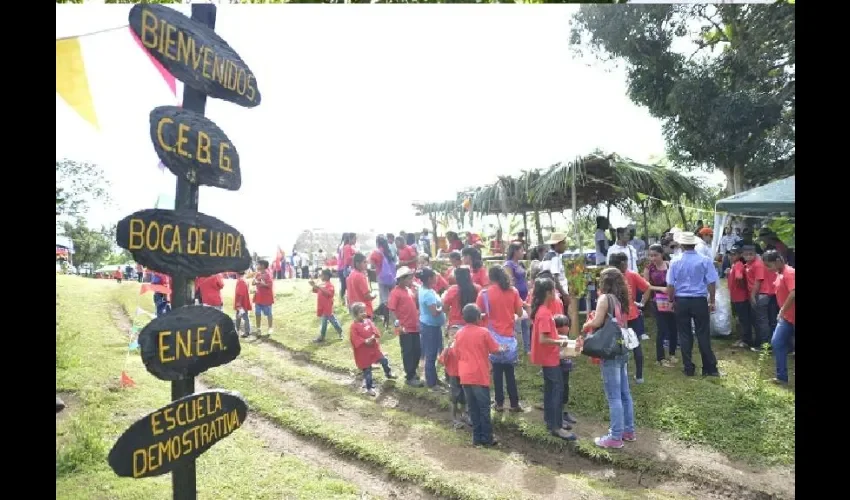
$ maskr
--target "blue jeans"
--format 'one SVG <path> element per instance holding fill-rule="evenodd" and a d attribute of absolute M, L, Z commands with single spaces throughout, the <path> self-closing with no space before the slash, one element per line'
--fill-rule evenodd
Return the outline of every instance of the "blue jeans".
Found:
<path fill-rule="evenodd" d="M 368 390 L 373 388 L 373 383 L 372 368 L 371 366 L 363 370 L 363 375 L 366 388 Z M 384 371 L 385 375 L 390 375 L 391 371 L 386 357 L 382 357 L 379 361 Z"/>
<path fill-rule="evenodd" d="M 238 333 L 241 322 L 244 321 L 245 327 L 245 333 L 246 335 L 250 334 L 250 325 L 249 314 L 247 310 L 241 313 L 237 312 L 235 322 L 235 327 Z"/>
<path fill-rule="evenodd" d="M 530 354 L 531 344 L 531 324 L 530 319 L 517 319 L 515 322 L 514 333 L 521 335 L 524 351 L 526 354 Z"/>
<path fill-rule="evenodd" d="M 632 397 L 630 393 L 628 372 L 627 368 L 628 354 L 608 360 L 602 360 L 602 375 L 604 391 L 608 402 L 610 419 L 610 436 L 617 441 L 622 439 L 623 432 L 634 432 L 634 413 Z"/>
<path fill-rule="evenodd" d="M 329 315 L 321 316 L 320 338 L 324 339 L 326 335 L 328 323 L 330 323 L 341 337 L 342 335 L 342 329 L 334 314 Z"/>
<path fill-rule="evenodd" d="M 515 373 L 515 365 L 507 363 L 499 363 L 491 362 L 495 394 L 495 400 L 496 406 L 502 407 L 504 404 L 504 394 L 506 388 L 511 408 L 517 408 L 519 405 L 518 391 Z"/>
<path fill-rule="evenodd" d="M 776 378 L 784 382 L 788 382 L 787 359 L 788 354 L 791 348 L 791 340 L 795 332 L 795 325 L 781 318 L 780 318 L 772 335 L 771 344 L 776 362 Z"/>
<path fill-rule="evenodd" d="M 437 384 L 438 378 L 437 371 L 435 366 L 437 358 L 443 347 L 443 340 L 441 327 L 426 325 L 420 321 L 420 335 L 422 350 L 425 362 L 424 368 L 427 387 L 433 387 Z"/>
<path fill-rule="evenodd" d="M 467 407 L 467 411 L 473 425 L 473 444 L 490 444 L 493 440 L 490 404 L 490 388 L 487 386 L 483 386 L 463 385 Z"/>
<path fill-rule="evenodd" d="M 544 420 L 550 432 L 555 432 L 561 429 L 563 425 L 564 393 L 564 372 L 560 364 L 558 366 L 552 367 L 543 367 L 544 415 Z"/>

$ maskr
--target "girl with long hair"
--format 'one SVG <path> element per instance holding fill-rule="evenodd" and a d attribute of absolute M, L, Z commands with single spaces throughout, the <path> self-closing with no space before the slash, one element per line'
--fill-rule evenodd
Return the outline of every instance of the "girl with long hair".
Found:
<path fill-rule="evenodd" d="M 665 291 L 657 291 L 652 294 L 644 294 L 643 301 L 645 305 L 652 295 L 657 329 L 656 344 L 656 353 L 657 363 L 663 367 L 672 367 L 676 360 L 675 355 L 678 342 L 677 329 L 675 315 L 672 309 L 672 299 L 666 294 L 666 276 L 669 264 L 664 257 L 664 247 L 659 244 L 652 244 L 648 250 L 649 262 L 643 272 L 643 276 L 652 286 L 664 288 Z M 665 354 L 665 346 L 669 351 L 669 359 Z"/>
<path fill-rule="evenodd" d="M 465 325 L 462 313 L 464 306 L 471 303 L 475 303 L 482 287 L 472 282 L 470 267 L 462 266 L 455 269 L 455 276 L 456 284 L 450 286 L 445 292 L 442 297 L 443 306 L 448 318 L 448 330 L 457 329 Z"/>
<path fill-rule="evenodd" d="M 490 281 L 488 277 L 488 272 L 484 265 L 480 250 L 474 247 L 465 247 L 461 252 L 463 264 L 471 267 L 473 282 L 482 287 L 487 287 Z"/>
<path fill-rule="evenodd" d="M 506 260 L 504 265 L 513 284 L 520 296 L 521 300 L 526 301 L 528 297 L 528 291 L 527 273 L 525 267 L 520 261 L 525 255 L 525 250 L 521 242 L 514 242 L 509 245 L 506 256 Z M 530 353 L 531 336 L 530 338 L 531 326 L 531 322 L 529 318 L 525 317 L 520 317 L 515 324 L 515 333 L 520 334 L 523 342 L 523 347 L 526 354 Z"/>
<path fill-rule="evenodd" d="M 495 357 L 491 357 L 495 394 L 495 411 L 504 411 L 504 393 L 506 384 L 510 403 L 510 412 L 523 412 L 519 404 L 519 398 L 515 375 L 515 366 L 517 359 L 517 344 L 514 332 L 515 317 L 523 315 L 523 304 L 516 289 L 511 285 L 509 277 L 502 267 L 496 266 L 489 269 L 489 277 L 491 284 L 480 292 L 477 301 L 478 308 L 485 313 L 485 323 L 488 329 L 500 345 L 507 345 L 505 353 Z"/>
<path fill-rule="evenodd" d="M 436 274 L 431 268 L 423 268 L 416 275 L 422 283 L 418 293 L 420 334 L 425 364 L 424 368 L 427 388 L 435 389 L 438 385 L 442 385 L 438 379 L 435 363 L 439 354 L 443 350 L 442 327 L 446 321 L 442 303 L 434 288 L 436 281 Z"/>
<path fill-rule="evenodd" d="M 446 239 L 448 243 L 448 251 L 458 251 L 462 250 L 464 246 L 462 241 L 459 237 L 457 233 L 453 231 L 446 231 Z"/>
<path fill-rule="evenodd" d="M 337 267 L 338 277 L 340 281 L 340 291 L 341 299 L 345 302 L 346 292 L 346 281 L 349 271 L 346 267 L 345 262 L 346 257 L 351 248 L 350 241 L 350 235 L 348 232 L 344 232 L 341 237 L 341 241 L 337 249 Z M 350 267 L 351 263 L 348 264 Z"/>
<path fill-rule="evenodd" d="M 531 314 L 534 336 L 531 349 L 531 362 L 542 367 L 543 379 L 544 413 L 544 420 L 550 433 L 563 439 L 572 441 L 576 440 L 576 435 L 564 429 L 566 423 L 563 419 L 564 391 L 564 373 L 561 367 L 559 348 L 567 343 L 567 338 L 559 336 L 551 306 L 554 300 L 555 288 L 553 280 L 548 278 L 540 278 L 535 281 L 532 295 Z"/>
<path fill-rule="evenodd" d="M 636 441 L 633 400 L 630 392 L 628 372 L 627 368 L 629 352 L 614 358 L 600 361 L 604 391 L 608 402 L 610 419 L 609 433 L 594 440 L 596 445 L 603 448 L 623 448 L 623 441 Z M 600 298 L 593 316 L 588 318 L 582 329 L 586 333 L 602 328 L 609 311 L 621 328 L 627 327 L 627 318 L 630 308 L 628 288 L 622 273 L 616 268 L 610 267 L 603 270 L 600 275 Z"/>

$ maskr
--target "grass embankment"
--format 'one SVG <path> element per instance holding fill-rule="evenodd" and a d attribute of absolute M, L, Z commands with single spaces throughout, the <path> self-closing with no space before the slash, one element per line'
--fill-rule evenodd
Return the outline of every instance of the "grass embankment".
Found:
<path fill-rule="evenodd" d="M 138 288 L 130 283 L 122 285 L 109 281 L 57 276 L 56 391 L 66 396 L 70 406 L 57 417 L 56 482 L 57 498 L 71 499 L 90 498 L 127 499 L 171 497 L 170 475 L 135 480 L 117 477 L 107 465 L 107 453 L 117 438 L 133 421 L 170 401 L 170 385 L 147 374 L 137 354 L 127 357 L 128 334 L 117 327 L 112 315 L 118 297 L 138 296 Z M 220 442 L 197 460 L 198 498 L 211 499 L 251 498 L 255 499 L 304 498 L 361 498 L 358 488 L 327 471 L 311 466 L 296 458 L 282 456 L 265 448 L 263 443 L 243 428 Z M 118 378 L 124 369 L 138 384 L 134 388 L 118 389 Z"/>
<path fill-rule="evenodd" d="M 726 375 L 721 378 L 684 377 L 678 368 L 663 369 L 654 363 L 654 341 L 644 342 L 645 368 L 645 384 L 632 386 L 638 427 L 655 429 L 684 442 L 705 445 L 731 458 L 763 465 L 794 464 L 795 440 L 795 398 L 793 392 L 764 383 L 772 376 L 773 361 L 769 356 L 760 360 L 756 354 L 731 348 L 731 341 L 715 339 L 713 344 L 720 368 Z M 277 322 L 272 340 L 291 350 L 304 354 L 315 364 L 340 372 L 355 373 L 349 343 L 333 340 L 321 345 L 312 344 L 318 330 L 318 321 L 315 315 L 315 295 L 311 293 L 305 281 L 276 281 L 276 302 L 274 308 Z M 590 364 L 589 359 L 580 357 L 571 376 L 570 410 L 584 420 L 607 421 L 608 410 L 601 388 L 599 368 Z M 531 439 L 549 444 L 555 443 L 537 419 L 506 414 L 495 418 L 498 426 L 515 430 Z M 523 360 L 517 369 L 520 397 L 527 406 L 541 399 L 542 381 L 537 368 Z M 577 445 L 580 452 L 599 458 L 614 460 L 628 466 L 631 459 L 625 454 L 599 451 L 584 439 Z M 393 363 L 399 364 L 401 358 L 398 342 L 393 339 L 383 342 L 384 350 Z M 426 392 L 399 385 L 399 391 L 446 405 L 445 399 Z M 350 320 L 337 299 L 337 314 L 347 332 Z M 127 295 L 128 310 L 133 311 L 140 300 L 138 295 Z M 233 283 L 229 282 L 224 292 L 226 306 L 232 303 Z M 652 318 L 647 318 L 647 330 L 654 339 L 656 332 Z M 150 308 L 150 295 L 140 299 L 146 308 Z M 794 362 L 790 359 L 790 367 L 793 378 Z M 648 466 L 639 461 L 632 466 Z M 698 352 L 695 347 L 694 356 L 698 360 Z M 330 331 L 328 339 L 336 337 Z"/>

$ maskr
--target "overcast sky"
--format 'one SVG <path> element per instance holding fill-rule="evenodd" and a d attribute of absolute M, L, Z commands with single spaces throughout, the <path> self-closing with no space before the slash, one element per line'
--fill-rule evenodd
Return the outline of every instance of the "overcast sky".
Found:
<path fill-rule="evenodd" d="M 449 198 L 465 187 L 493 182 L 497 175 L 544 167 L 599 148 L 644 162 L 664 154 L 660 123 L 627 99 L 623 73 L 573 59 L 568 42 L 570 16 L 578 7 L 566 5 L 484 8 L 477 6 L 416 7 L 238 6 L 219 6 L 216 30 L 236 50 L 255 74 L 263 97 L 261 106 L 251 109 L 209 98 L 206 113 L 229 137 L 240 154 L 243 183 L 238 193 L 202 186 L 200 194 L 200 211 L 220 218 L 243 232 L 252 251 L 269 254 L 278 243 L 288 248 L 303 229 L 399 231 L 429 226 L 409 207 L 412 200 L 437 201 Z M 83 54 L 101 130 L 97 132 L 56 95 L 57 157 L 92 161 L 102 166 L 111 182 L 115 205 L 107 209 L 95 208 L 89 219 L 94 223 L 112 223 L 134 211 L 152 207 L 160 193 L 173 193 L 176 178 L 169 172 L 161 173 L 149 136 L 148 112 L 156 106 L 175 104 L 175 97 L 126 29 L 81 38 Z M 70 36 L 128 24 L 129 5 L 63 5 L 57 5 L 56 37 Z M 188 15 L 190 6 L 176 7 Z"/>

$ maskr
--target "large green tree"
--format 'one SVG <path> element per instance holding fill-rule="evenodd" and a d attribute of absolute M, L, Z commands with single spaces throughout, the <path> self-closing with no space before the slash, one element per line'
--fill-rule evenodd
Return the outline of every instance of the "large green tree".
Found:
<path fill-rule="evenodd" d="M 768 5 L 692 4 L 609 6 L 583 5 L 573 19 L 571 42 L 579 53 L 591 53 L 599 59 L 624 64 L 627 73 L 629 97 L 636 103 L 647 107 L 652 115 L 662 120 L 669 156 L 678 167 L 722 170 L 727 179 L 727 191 L 735 192 L 794 172 L 795 138 L 795 7 L 786 3 Z"/>
<path fill-rule="evenodd" d="M 89 228 L 84 218 L 79 218 L 72 222 L 63 222 L 64 234 L 70 238 L 74 243 L 74 262 L 76 265 L 89 264 L 96 268 L 107 260 L 113 252 L 114 228 L 101 227 L 100 230 Z"/>
<path fill-rule="evenodd" d="M 56 160 L 56 216 L 64 218 L 72 218 L 85 215 L 90 207 L 92 201 L 97 201 L 103 203 L 109 203 L 110 199 L 108 194 L 109 182 L 105 177 L 102 169 L 97 165 L 92 163 L 67 159 Z"/>

